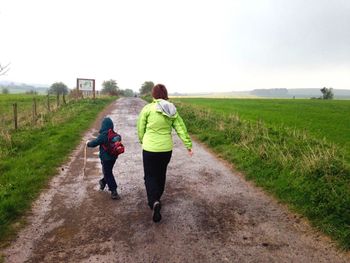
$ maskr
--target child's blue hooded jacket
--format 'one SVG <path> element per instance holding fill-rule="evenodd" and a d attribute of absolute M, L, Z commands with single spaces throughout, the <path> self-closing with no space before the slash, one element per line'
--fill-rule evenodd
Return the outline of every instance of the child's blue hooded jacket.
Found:
<path fill-rule="evenodd" d="M 99 145 L 99 156 L 102 161 L 104 161 L 116 159 L 116 157 L 109 155 L 102 146 L 102 144 L 103 144 L 107 145 L 108 141 L 108 130 L 111 129 L 113 130 L 114 126 L 112 120 L 108 117 L 107 117 L 103 119 L 100 130 L 99 131 L 99 136 L 95 139 L 87 143 L 88 148 L 89 147 L 95 147 Z M 121 140 L 121 138 L 118 139 Z"/>

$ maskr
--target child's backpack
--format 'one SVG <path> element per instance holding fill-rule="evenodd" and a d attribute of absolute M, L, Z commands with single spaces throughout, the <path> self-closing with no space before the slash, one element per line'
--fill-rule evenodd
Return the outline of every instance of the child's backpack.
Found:
<path fill-rule="evenodd" d="M 112 156 L 117 157 L 125 151 L 125 148 L 121 141 L 121 136 L 117 133 L 112 130 L 114 129 L 109 129 L 108 132 L 108 141 L 107 145 L 103 144 L 102 145 L 102 146 L 106 152 Z"/>

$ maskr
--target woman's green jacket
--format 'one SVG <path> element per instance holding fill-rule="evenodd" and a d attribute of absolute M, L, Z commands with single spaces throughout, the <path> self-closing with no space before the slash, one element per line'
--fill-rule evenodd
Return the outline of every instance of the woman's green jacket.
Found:
<path fill-rule="evenodd" d="M 176 110 L 175 106 L 171 103 L 165 100 L 159 99 L 154 99 L 153 102 L 148 104 L 144 107 L 139 115 L 137 123 L 137 128 L 139 140 L 142 145 L 143 150 L 151 152 L 164 152 L 171 151 L 173 147 L 172 134 L 173 127 L 184 144 L 187 149 L 192 149 L 192 142 L 190 138 L 185 125 L 182 119 Z"/>

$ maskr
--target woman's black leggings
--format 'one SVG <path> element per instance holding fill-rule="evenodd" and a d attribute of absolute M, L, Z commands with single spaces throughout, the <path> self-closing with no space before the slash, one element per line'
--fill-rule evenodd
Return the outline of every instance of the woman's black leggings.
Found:
<path fill-rule="evenodd" d="M 160 201 L 162 195 L 164 191 L 165 184 L 166 178 L 166 172 L 169 161 L 170 162 L 172 151 L 166 152 L 150 152 L 143 150 L 143 158 L 144 176 L 146 191 L 147 192 L 148 204 L 152 210 L 155 201 Z"/>

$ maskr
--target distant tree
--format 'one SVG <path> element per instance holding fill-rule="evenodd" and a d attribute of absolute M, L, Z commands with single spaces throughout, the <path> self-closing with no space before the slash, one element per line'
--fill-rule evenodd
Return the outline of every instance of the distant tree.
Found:
<path fill-rule="evenodd" d="M 118 92 L 118 95 L 121 96 L 125 97 L 124 92 L 125 94 L 125 90 L 120 89 Z"/>
<path fill-rule="evenodd" d="M 39 93 L 33 89 L 30 90 L 25 92 L 25 94 L 36 95 Z"/>
<path fill-rule="evenodd" d="M 140 94 L 143 95 L 150 94 L 152 90 L 153 86 L 154 88 L 154 83 L 151 81 L 145 81 L 142 85 L 140 89 Z"/>
<path fill-rule="evenodd" d="M 323 99 L 333 99 L 334 95 L 333 90 L 332 88 L 328 88 L 324 87 L 319 91 L 321 91 L 323 95 Z"/>
<path fill-rule="evenodd" d="M 119 87 L 117 85 L 116 81 L 112 79 L 105 81 L 102 83 L 102 88 L 101 92 L 102 94 L 115 95 L 119 95 L 120 91 Z"/>
<path fill-rule="evenodd" d="M 0 76 L 6 74 L 8 72 L 10 63 L 8 64 L 4 66 L 3 67 L 0 63 Z"/>
<path fill-rule="evenodd" d="M 49 93 L 53 94 L 62 95 L 60 94 L 65 95 L 68 93 L 68 88 L 64 83 L 60 82 L 55 82 L 57 83 L 54 83 L 50 86 Z"/>
<path fill-rule="evenodd" d="M 123 94 L 123 96 L 127 97 L 131 97 L 135 95 L 134 94 L 133 90 L 129 89 L 124 89 L 126 90 L 122 90 Z"/>
<path fill-rule="evenodd" d="M 9 94 L 9 89 L 5 87 L 3 87 L 2 90 L 2 94 Z"/>

